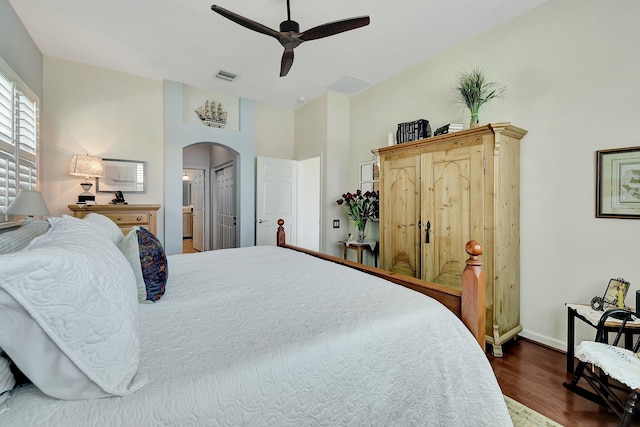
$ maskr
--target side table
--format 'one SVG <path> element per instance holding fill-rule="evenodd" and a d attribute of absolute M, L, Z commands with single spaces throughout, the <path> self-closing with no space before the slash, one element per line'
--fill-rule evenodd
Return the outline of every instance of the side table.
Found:
<path fill-rule="evenodd" d="M 367 250 L 371 252 L 374 258 L 374 264 L 377 269 L 377 254 L 378 246 L 376 241 L 365 241 L 361 243 L 356 241 L 348 240 L 342 240 L 338 241 L 343 245 L 343 258 L 347 260 L 347 252 L 349 248 L 356 251 L 357 258 L 357 262 L 362 264 L 362 254 L 363 250 Z"/>
<path fill-rule="evenodd" d="M 568 312 L 567 331 L 567 373 L 574 373 L 575 367 L 574 353 L 575 341 L 575 318 L 581 320 L 595 329 L 603 313 L 602 311 L 596 311 L 586 304 L 576 304 L 566 303 Z M 624 329 L 625 339 L 625 348 L 630 349 L 633 345 L 633 334 L 640 334 L 640 320 L 628 321 Z M 609 332 L 616 332 L 620 326 L 621 321 L 612 319 L 611 321 L 607 321 L 604 326 L 606 331 L 605 340 Z M 627 308 L 631 311 L 635 311 L 631 308 Z"/>

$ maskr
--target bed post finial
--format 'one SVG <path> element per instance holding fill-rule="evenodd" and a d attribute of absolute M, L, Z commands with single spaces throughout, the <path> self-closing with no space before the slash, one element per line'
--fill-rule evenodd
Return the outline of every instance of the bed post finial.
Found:
<path fill-rule="evenodd" d="M 286 244 L 285 231 L 283 226 L 284 224 L 284 220 L 279 218 L 277 222 L 278 226 L 277 233 L 276 235 L 277 239 L 277 246 L 285 246 Z"/>
<path fill-rule="evenodd" d="M 482 262 L 479 258 L 483 251 L 482 245 L 478 241 L 472 240 L 466 244 L 465 249 L 469 257 L 466 262 L 466 266 L 462 274 L 462 286 L 461 319 L 476 338 L 482 349 L 485 350 L 486 321 L 485 304 L 486 295 L 485 280 L 485 275 L 482 269 Z"/>

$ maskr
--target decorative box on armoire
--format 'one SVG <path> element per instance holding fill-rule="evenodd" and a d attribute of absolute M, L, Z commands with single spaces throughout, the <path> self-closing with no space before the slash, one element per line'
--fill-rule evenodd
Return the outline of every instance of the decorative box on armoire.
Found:
<path fill-rule="evenodd" d="M 375 150 L 380 159 L 380 264 L 383 269 L 411 276 L 457 289 L 461 289 L 461 276 L 467 256 L 464 247 L 467 241 L 476 240 L 482 243 L 484 249 L 482 257 L 486 280 L 486 313 L 487 341 L 492 347 L 494 356 L 502 357 L 502 344 L 514 337 L 522 330 L 520 323 L 520 257 L 519 226 L 520 170 L 519 165 L 520 141 L 528 131 L 502 122 Z"/>

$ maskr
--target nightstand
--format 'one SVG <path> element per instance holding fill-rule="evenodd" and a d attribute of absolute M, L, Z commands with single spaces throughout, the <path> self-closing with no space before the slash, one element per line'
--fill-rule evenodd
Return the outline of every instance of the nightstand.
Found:
<path fill-rule="evenodd" d="M 160 204 L 123 204 L 93 205 L 79 206 L 74 204 L 68 206 L 75 217 L 82 218 L 91 213 L 97 213 L 106 216 L 116 223 L 126 235 L 133 226 L 141 226 L 146 228 L 155 235 L 157 230 L 157 212 L 160 208 Z"/>
<path fill-rule="evenodd" d="M 374 259 L 375 266 L 377 269 L 378 252 L 378 248 L 377 241 L 365 241 L 359 244 L 357 241 L 345 240 L 338 241 L 343 244 L 343 257 L 346 261 L 347 257 L 347 253 L 348 249 L 355 250 L 357 255 L 357 262 L 362 264 L 362 254 L 363 250 L 367 250 L 373 255 Z"/>

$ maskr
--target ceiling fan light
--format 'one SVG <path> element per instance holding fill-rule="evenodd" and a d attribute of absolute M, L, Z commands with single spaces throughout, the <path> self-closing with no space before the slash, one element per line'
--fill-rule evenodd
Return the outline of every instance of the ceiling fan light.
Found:
<path fill-rule="evenodd" d="M 236 78 L 237 80 L 238 75 L 227 71 L 222 70 L 218 70 L 218 71 L 215 75 L 215 77 L 223 80 L 233 82 Z"/>

